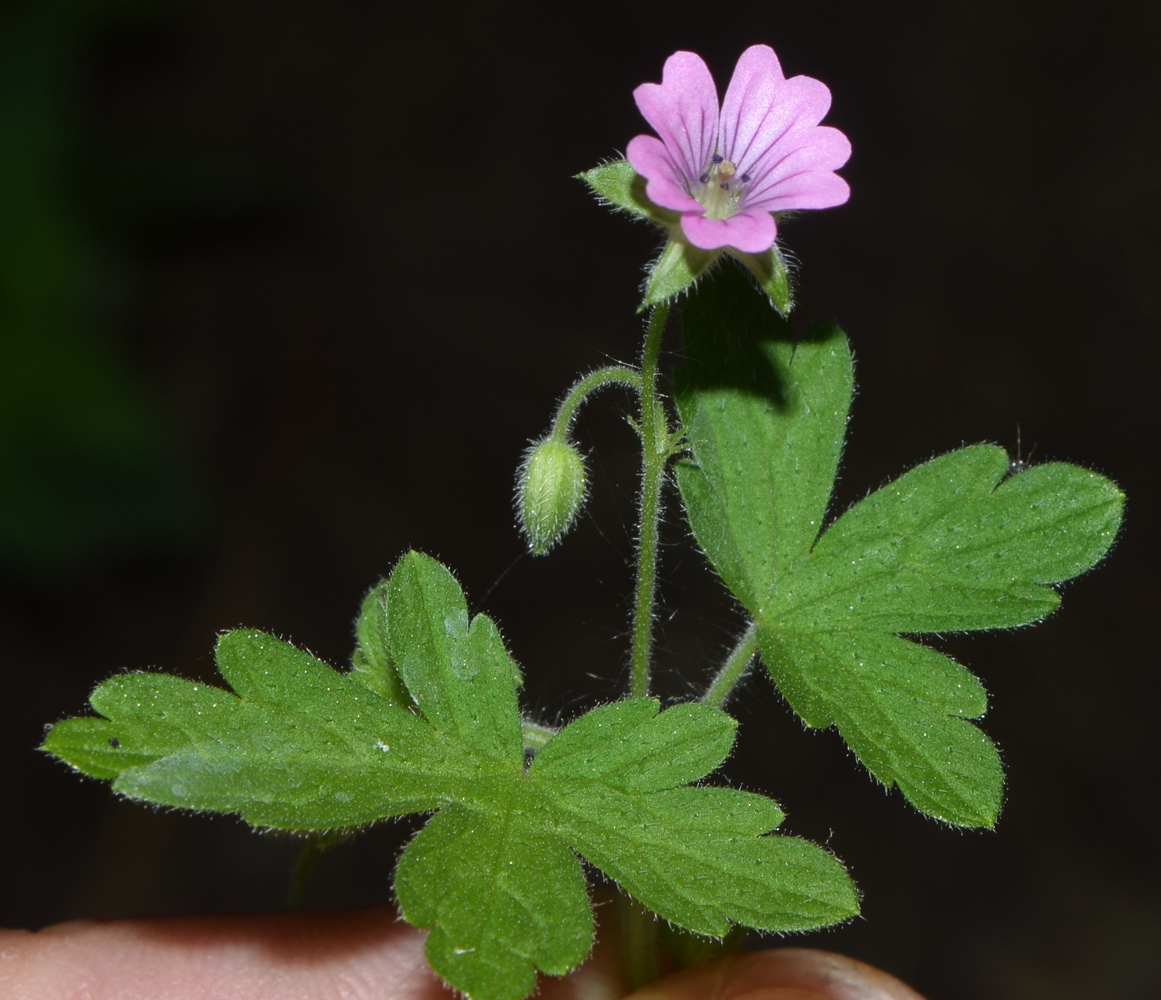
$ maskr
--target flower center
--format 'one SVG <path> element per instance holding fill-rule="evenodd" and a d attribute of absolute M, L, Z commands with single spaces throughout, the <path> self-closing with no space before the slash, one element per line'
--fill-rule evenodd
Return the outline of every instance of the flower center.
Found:
<path fill-rule="evenodd" d="M 738 174 L 736 166 L 718 154 L 714 154 L 708 167 L 699 177 L 691 192 L 692 196 L 705 207 L 705 217 L 713 219 L 727 219 L 736 213 L 745 190 L 751 179 L 749 174 Z"/>

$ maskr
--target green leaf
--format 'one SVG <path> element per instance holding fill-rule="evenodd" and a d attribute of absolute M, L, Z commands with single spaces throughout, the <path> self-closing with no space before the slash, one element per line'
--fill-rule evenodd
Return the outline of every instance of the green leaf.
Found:
<path fill-rule="evenodd" d="M 606 163 L 578 175 L 578 179 L 583 180 L 604 203 L 667 228 L 671 228 L 679 224 L 680 214 L 656 205 L 649 200 L 645 192 L 646 180 L 636 173 L 626 159 L 621 159 Z"/>
<path fill-rule="evenodd" d="M 895 636 L 864 632 L 793 631 L 786 629 L 759 629 L 759 643 L 764 661 L 783 696 L 810 727 L 827 727 L 833 721 L 852 751 L 874 776 L 886 786 L 896 786 L 921 812 L 950 824 L 971 827 L 992 826 L 1002 801 L 1002 772 L 998 754 L 986 736 L 966 719 L 980 717 L 986 709 L 986 696 L 978 680 L 963 668 L 938 652 Z"/>
<path fill-rule="evenodd" d="M 797 344 L 788 323 L 771 310 L 738 266 L 725 266 L 701 286 L 682 311 L 683 345 L 688 364 L 675 373 L 676 403 L 690 447 L 690 458 L 676 464 L 676 476 L 693 533 L 725 583 L 748 609 L 761 611 L 772 597 L 777 578 L 814 542 L 820 532 L 839 460 L 853 383 L 850 353 L 843 333 L 832 325 L 815 327 Z"/>
<path fill-rule="evenodd" d="M 441 810 L 407 847 L 396 870 L 395 891 L 402 915 L 417 927 L 433 927 L 425 948 L 433 968 L 452 984 L 470 996 L 501 1000 L 519 1000 L 534 990 L 537 970 L 563 976 L 585 960 L 593 941 L 593 924 L 583 873 L 570 847 L 550 830 L 535 788 L 527 781 L 514 781 L 480 810 L 453 803 Z"/>
<path fill-rule="evenodd" d="M 778 931 L 820 926 L 855 915 L 858 901 L 844 868 L 824 850 L 795 838 L 769 835 L 783 817 L 775 803 L 754 794 L 690 785 L 716 769 L 732 748 L 736 723 L 720 710 L 696 703 L 663 710 L 650 698 L 599 707 L 553 735 L 526 770 L 516 694 L 521 678 L 493 623 L 483 615 L 470 619 L 463 593 L 446 567 L 414 552 L 401 559 L 360 620 L 360 648 L 371 667 L 344 675 L 274 637 L 243 629 L 225 634 L 217 646 L 217 664 L 232 691 L 158 674 L 126 674 L 99 685 L 90 702 L 103 717 L 65 720 L 52 728 L 43 747 L 84 773 L 112 780 L 114 789 L 132 798 L 189 809 L 239 813 L 256 825 L 295 830 L 342 829 L 409 812 L 436 812 L 399 859 L 394 888 L 405 919 L 431 929 L 426 948 L 432 967 L 456 989 L 483 1000 L 519 1000 L 535 987 L 536 971 L 563 975 L 584 960 L 592 943 L 592 919 L 579 857 L 601 868 L 668 921 L 699 934 L 719 936 L 736 923 Z M 375 663 L 395 665 L 411 708 L 394 703 L 365 682 Z"/>
<path fill-rule="evenodd" d="M 677 401 L 690 447 L 690 457 L 677 465 L 677 479 L 694 535 L 721 577 L 758 625 L 758 646 L 772 678 L 791 706 L 811 727 L 834 725 L 875 778 L 899 789 L 922 812 L 955 825 L 992 826 L 1002 799 L 1002 774 L 996 749 L 970 721 L 986 711 L 985 694 L 974 677 L 951 659 L 897 635 L 1006 627 L 1039 621 L 1059 604 L 1051 585 L 1081 574 L 1103 556 L 1118 530 L 1123 497 L 1115 485 L 1095 473 L 1063 463 L 1044 464 L 1011 476 L 1007 453 L 989 444 L 965 448 L 925 463 L 867 497 L 819 535 L 839 456 L 851 387 L 849 354 L 838 329 L 822 327 L 798 344 L 762 300 L 728 270 L 701 285 L 684 310 L 686 367 L 677 379 Z"/>
<path fill-rule="evenodd" d="M 558 829 L 584 858 L 605 872 L 648 908 L 688 931 L 716 937 L 726 934 L 733 922 L 765 930 L 803 930 L 841 922 L 857 912 L 857 897 L 841 864 L 821 848 L 793 837 L 765 836 L 781 822 L 782 812 L 768 799 L 734 789 L 690 786 L 631 796 L 598 782 L 574 783 L 562 782 L 550 785 Z"/>
<path fill-rule="evenodd" d="M 854 627 L 913 633 L 1010 627 L 1040 620 L 1058 606 L 1059 596 L 1047 586 L 1082 574 L 1104 555 L 1119 526 L 1123 496 L 1114 484 L 1093 472 L 1061 463 L 1042 464 L 1005 480 L 1010 462 L 1003 448 L 977 444 L 921 464 L 850 509 L 831 526 L 811 552 L 804 552 L 765 611 L 766 620 L 798 628 Z"/>
<path fill-rule="evenodd" d="M 409 704 L 410 699 L 391 657 L 387 636 L 387 611 L 388 589 L 387 581 L 381 581 L 365 596 L 356 625 L 356 647 L 352 655 L 352 676 L 393 703 L 401 705 Z"/>
<path fill-rule="evenodd" d="M 523 764 L 523 744 L 516 692 L 521 683 L 520 670 L 508 654 L 493 621 L 479 614 L 470 624 L 466 599 L 452 574 L 436 560 L 413 551 L 399 561 L 389 580 L 388 637 L 401 675 L 419 711 L 434 728 L 463 740 L 481 753 L 515 768 Z"/>
<path fill-rule="evenodd" d="M 654 791 L 693 781 L 712 771 L 728 754 L 734 742 L 736 722 L 723 712 L 695 703 L 676 706 L 659 715 L 653 699 L 632 699 L 594 709 L 558 733 L 536 757 L 534 773 L 558 778 L 597 781 L 624 792 Z"/>
<path fill-rule="evenodd" d="M 132 798 L 194 810 L 238 812 L 254 826 L 299 830 L 327 830 L 359 825 L 389 816 L 431 810 L 475 781 L 481 762 L 464 746 L 445 740 L 413 714 L 284 642 L 260 632 L 237 630 L 224 635 L 217 646 L 217 665 L 234 692 L 161 674 L 131 673 L 112 678 L 97 687 L 89 702 L 104 718 L 67 720 L 52 727 L 43 748 L 88 774 L 113 780 L 113 790 Z"/>

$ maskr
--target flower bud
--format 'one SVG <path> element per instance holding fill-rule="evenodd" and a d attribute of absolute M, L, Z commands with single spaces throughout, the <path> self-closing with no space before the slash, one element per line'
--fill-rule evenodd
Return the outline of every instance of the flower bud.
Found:
<path fill-rule="evenodd" d="M 586 475 L 582 456 L 571 444 L 549 438 L 533 444 L 527 451 L 518 476 L 517 502 L 520 525 L 533 554 L 543 554 L 565 534 L 572 524 L 585 498 Z"/>

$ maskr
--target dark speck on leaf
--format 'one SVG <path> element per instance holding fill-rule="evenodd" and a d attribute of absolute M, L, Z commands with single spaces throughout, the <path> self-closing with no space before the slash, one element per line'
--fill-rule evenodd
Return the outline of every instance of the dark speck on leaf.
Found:
<path fill-rule="evenodd" d="M 109 746 L 113 748 L 119 748 L 120 744 L 116 737 L 110 737 L 108 741 Z"/>

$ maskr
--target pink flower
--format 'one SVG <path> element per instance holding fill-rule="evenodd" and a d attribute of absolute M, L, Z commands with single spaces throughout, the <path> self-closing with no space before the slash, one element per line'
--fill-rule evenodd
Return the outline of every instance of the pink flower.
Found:
<path fill-rule="evenodd" d="M 681 229 L 691 245 L 708 250 L 730 247 L 749 254 L 769 250 L 776 237 L 775 211 L 827 208 L 847 201 L 850 186 L 834 172 L 850 157 L 850 143 L 839 130 L 818 124 L 830 108 L 831 96 L 825 84 L 802 75 L 786 80 L 774 51 L 765 44 L 748 47 L 738 62 L 720 111 L 715 84 L 703 59 L 691 52 L 677 52 L 666 61 L 661 84 L 644 83 L 633 92 L 638 108 L 660 138 L 642 134 L 629 141 L 627 159 L 635 171 L 647 179 L 646 194 L 655 205 L 681 213 Z"/>

